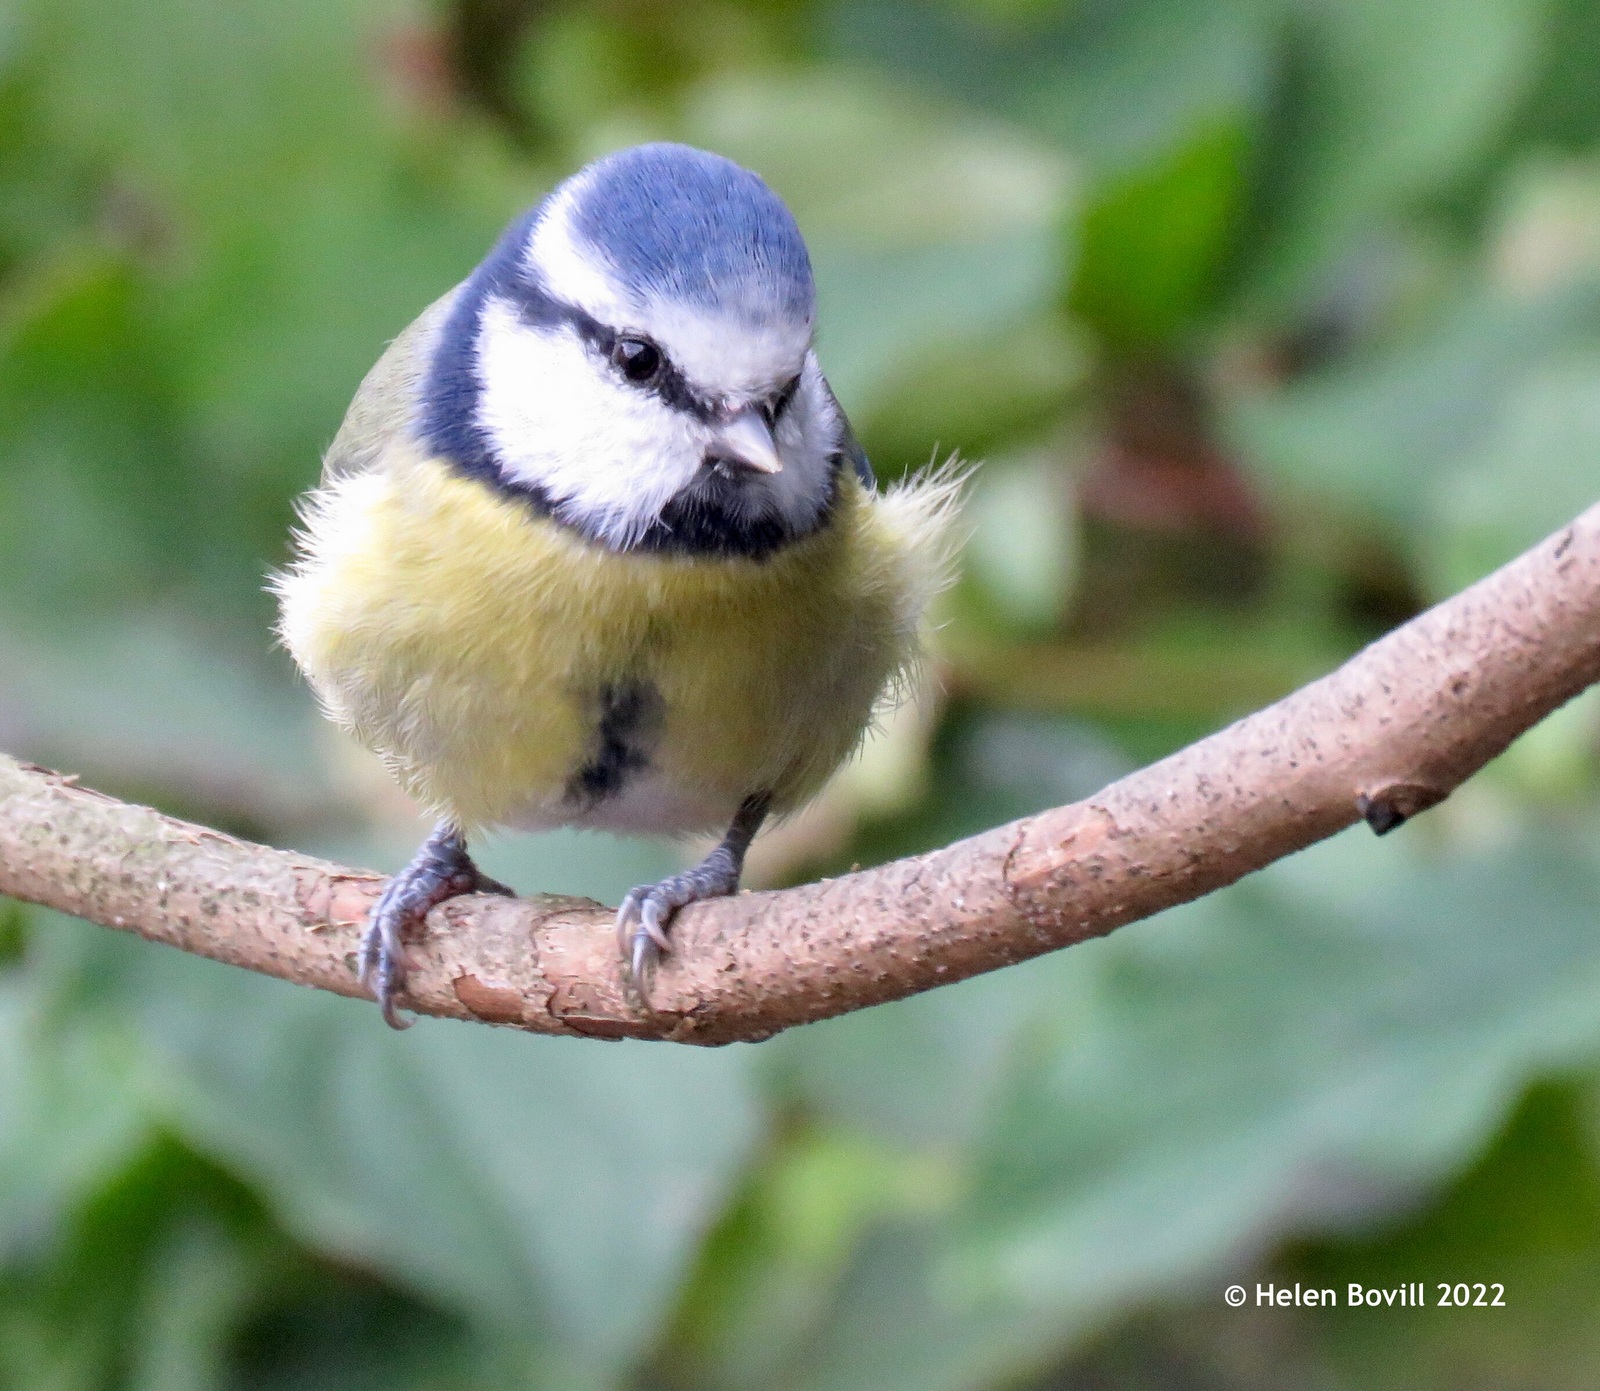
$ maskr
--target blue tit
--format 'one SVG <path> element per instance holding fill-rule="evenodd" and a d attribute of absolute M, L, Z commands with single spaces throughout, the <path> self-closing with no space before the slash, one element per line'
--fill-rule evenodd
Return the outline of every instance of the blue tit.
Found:
<path fill-rule="evenodd" d="M 403 939 L 451 895 L 508 891 L 476 870 L 465 837 L 480 828 L 571 826 L 663 834 L 726 833 L 702 864 L 626 895 L 617 919 L 625 969 L 642 982 L 682 905 L 734 891 L 757 828 L 807 801 L 858 745 L 877 707 L 915 665 L 925 607 L 947 577 L 959 483 L 946 469 L 881 491 L 813 352 L 815 294 L 808 252 L 792 214 L 760 177 L 713 153 L 664 142 L 621 151 L 584 168 L 510 226 L 482 263 L 396 339 L 362 383 L 302 510 L 293 563 L 277 578 L 281 636 L 331 718 L 382 759 L 406 790 L 439 818 L 436 829 L 375 905 L 362 943 L 361 972 L 392 1025 L 405 980 Z"/>

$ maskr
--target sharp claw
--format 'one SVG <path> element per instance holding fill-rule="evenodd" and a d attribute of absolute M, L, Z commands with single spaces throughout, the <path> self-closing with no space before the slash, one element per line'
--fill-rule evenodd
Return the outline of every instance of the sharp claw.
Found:
<path fill-rule="evenodd" d="M 379 1003 L 383 1019 L 390 1027 L 399 1030 L 408 1029 L 415 1020 L 397 1013 L 396 998 L 404 990 L 405 966 L 399 942 L 389 942 L 382 925 L 388 920 L 375 912 L 375 921 L 362 938 L 358 978 Z"/>
<path fill-rule="evenodd" d="M 393 1029 L 409 1028 L 412 1021 L 396 1014 L 395 996 L 404 988 L 405 966 L 399 941 L 390 942 L 380 921 L 369 929 L 363 941 L 360 980 L 371 992 L 379 1004 L 385 1022 Z"/>
<path fill-rule="evenodd" d="M 664 909 L 660 900 L 654 896 L 646 897 L 640 913 L 641 928 L 662 952 L 670 951 L 670 942 L 662 922 Z"/>
<path fill-rule="evenodd" d="M 631 940 L 631 928 L 638 903 L 638 890 L 631 890 L 624 898 L 618 910 L 616 921 L 616 930 L 618 949 L 623 956 L 627 956 Z"/>
<path fill-rule="evenodd" d="M 631 978 L 636 985 L 642 985 L 648 969 L 664 953 L 672 949 L 663 919 L 671 910 L 656 891 L 660 886 L 642 886 L 629 891 L 618 910 L 616 928 L 619 951 Z"/>
<path fill-rule="evenodd" d="M 625 975 L 630 973 L 635 985 L 642 987 L 645 969 L 673 948 L 666 928 L 677 908 L 707 898 L 729 894 L 736 890 L 746 850 L 769 809 L 771 798 L 766 792 L 746 797 L 722 842 L 698 866 L 653 885 L 638 886 L 627 894 L 617 912 L 616 933 Z"/>
<path fill-rule="evenodd" d="M 390 1028 L 399 1031 L 409 1029 L 415 1021 L 413 1017 L 398 1014 L 394 995 L 385 990 L 378 996 L 383 1019 Z"/>

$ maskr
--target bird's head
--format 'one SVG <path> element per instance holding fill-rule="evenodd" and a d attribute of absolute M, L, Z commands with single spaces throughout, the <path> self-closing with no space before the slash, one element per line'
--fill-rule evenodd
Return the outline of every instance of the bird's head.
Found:
<path fill-rule="evenodd" d="M 719 156 L 676 144 L 650 144 L 615 153 L 581 170 L 511 228 L 465 287 L 442 333 L 427 390 L 424 431 L 436 449 L 509 490 L 525 493 L 563 522 L 607 547 L 760 554 L 814 528 L 826 512 L 849 431 L 812 354 L 815 296 L 807 249 L 791 213 L 760 177 Z"/>

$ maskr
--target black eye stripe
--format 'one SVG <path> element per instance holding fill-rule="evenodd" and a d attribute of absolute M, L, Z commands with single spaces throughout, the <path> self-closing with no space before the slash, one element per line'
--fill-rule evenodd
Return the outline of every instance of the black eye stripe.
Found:
<path fill-rule="evenodd" d="M 716 418 L 716 410 L 696 395 L 670 358 L 653 343 L 650 347 L 657 353 L 658 361 L 653 372 L 645 378 L 635 379 L 621 368 L 624 379 L 631 388 L 652 393 L 670 407 L 706 421 Z M 597 324 L 604 336 L 597 344 L 608 359 L 616 363 L 622 342 L 647 342 L 636 334 L 620 334 Z"/>
<path fill-rule="evenodd" d="M 523 274 L 495 288 L 515 305 L 524 322 L 539 328 L 571 328 L 603 362 L 621 375 L 621 368 L 616 367 L 616 355 L 622 341 L 649 342 L 642 333 L 619 331 L 575 305 L 554 297 L 538 280 L 531 280 Z M 717 420 L 717 409 L 696 395 L 675 364 L 656 343 L 649 344 L 661 354 L 661 362 L 651 378 L 644 381 L 621 378 L 635 391 L 648 391 L 673 408 L 702 421 Z"/>

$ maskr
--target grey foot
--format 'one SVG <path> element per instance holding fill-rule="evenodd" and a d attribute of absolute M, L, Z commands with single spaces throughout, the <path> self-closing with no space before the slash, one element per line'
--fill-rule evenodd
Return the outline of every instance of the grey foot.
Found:
<path fill-rule="evenodd" d="M 741 866 L 726 867 L 708 857 L 701 865 L 653 884 L 635 887 L 624 898 L 617 916 L 618 943 L 634 982 L 642 982 L 647 971 L 671 945 L 666 930 L 671 917 L 680 908 L 692 902 L 731 894 L 737 889 Z"/>
<path fill-rule="evenodd" d="M 722 842 L 697 866 L 652 885 L 635 886 L 625 897 L 617 914 L 617 940 L 626 968 L 636 986 L 642 986 L 649 970 L 671 946 L 667 931 L 674 912 L 695 901 L 732 894 L 737 890 L 748 846 L 766 815 L 770 797 L 761 795 L 746 798 Z"/>
<path fill-rule="evenodd" d="M 387 1023 L 394 1029 L 409 1028 L 411 1021 L 396 1013 L 397 998 L 404 990 L 406 975 L 403 941 L 406 931 L 419 929 L 433 907 L 451 898 L 474 893 L 491 893 L 514 896 L 514 890 L 482 874 L 467 854 L 464 837 L 457 827 L 442 821 L 406 867 L 391 879 L 371 911 L 361 945 L 359 979 L 372 990 Z"/>

